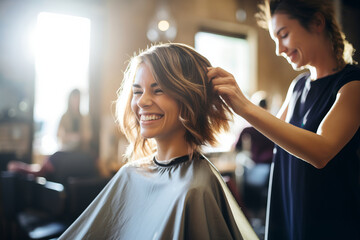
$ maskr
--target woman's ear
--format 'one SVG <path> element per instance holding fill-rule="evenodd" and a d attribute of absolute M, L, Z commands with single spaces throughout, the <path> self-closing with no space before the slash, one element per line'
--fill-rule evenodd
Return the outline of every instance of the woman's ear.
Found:
<path fill-rule="evenodd" d="M 326 23 L 325 24 L 325 19 L 324 15 L 318 12 L 319 13 L 315 13 L 314 17 L 311 24 L 311 30 L 316 33 L 322 33 L 324 31 Z"/>

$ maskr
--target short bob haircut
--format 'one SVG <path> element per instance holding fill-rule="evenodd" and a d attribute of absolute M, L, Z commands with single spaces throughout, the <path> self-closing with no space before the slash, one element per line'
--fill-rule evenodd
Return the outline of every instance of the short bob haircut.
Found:
<path fill-rule="evenodd" d="M 150 69 L 155 80 L 165 94 L 169 95 L 178 102 L 180 111 L 179 118 L 182 124 L 186 130 L 185 137 L 190 149 L 189 153 L 201 151 L 201 146 L 206 144 L 213 145 L 217 144 L 216 135 L 224 130 L 229 130 L 229 121 L 232 117 L 231 111 L 219 95 L 214 92 L 211 82 L 207 77 L 207 67 L 211 67 L 210 62 L 203 56 L 187 45 L 178 43 L 157 44 L 137 55 L 132 58 L 124 74 L 124 78 L 118 93 L 118 98 L 116 104 L 116 115 L 121 131 L 124 133 L 130 144 L 127 149 L 125 159 L 130 161 L 142 158 L 155 153 L 156 151 L 156 146 L 153 139 L 146 139 L 141 136 L 139 123 L 131 108 L 131 101 L 133 96 L 132 87 L 138 67 L 142 64 L 146 64 Z"/>

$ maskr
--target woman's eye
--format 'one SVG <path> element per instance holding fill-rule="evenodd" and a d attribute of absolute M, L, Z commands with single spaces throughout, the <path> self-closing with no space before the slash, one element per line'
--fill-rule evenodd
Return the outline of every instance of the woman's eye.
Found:
<path fill-rule="evenodd" d="M 288 33 L 285 34 L 280 37 L 283 39 L 287 37 L 288 35 Z"/>
<path fill-rule="evenodd" d="M 157 93 L 162 93 L 164 92 L 160 89 L 155 89 L 154 92 Z"/>
<path fill-rule="evenodd" d="M 141 95 L 143 93 L 140 91 L 133 91 L 133 95 Z"/>

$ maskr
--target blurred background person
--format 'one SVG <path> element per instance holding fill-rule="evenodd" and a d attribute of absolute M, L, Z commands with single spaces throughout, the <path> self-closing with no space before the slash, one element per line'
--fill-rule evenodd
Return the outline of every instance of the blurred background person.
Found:
<path fill-rule="evenodd" d="M 91 148 L 90 146 L 92 133 L 90 125 L 90 121 L 88 117 L 81 114 L 80 110 L 81 94 L 80 89 L 73 89 L 70 93 L 68 99 L 68 108 L 61 118 L 59 124 L 57 135 L 59 143 L 59 151 L 57 151 L 44 160 L 42 164 L 33 163 L 29 164 L 19 161 L 10 161 L 8 165 L 8 171 L 45 177 L 50 180 L 66 184 L 68 177 L 82 177 L 98 175 L 95 156 L 91 152 Z"/>
<path fill-rule="evenodd" d="M 241 151 L 245 150 L 249 151 L 251 159 L 256 163 L 271 163 L 273 154 L 274 143 L 253 127 L 253 126 L 249 125 L 244 127 L 240 134 L 235 146 L 235 151 Z M 252 94 L 251 101 L 255 104 L 263 108 L 268 111 L 268 102 L 267 95 L 265 91 L 259 91 Z"/>
<path fill-rule="evenodd" d="M 73 89 L 69 94 L 67 111 L 61 117 L 57 133 L 58 140 L 61 151 L 70 151 L 77 150 L 88 151 L 90 148 L 90 143 L 92 134 L 90 126 L 90 122 L 88 117 L 81 114 L 80 110 L 81 94 L 79 89 Z"/>

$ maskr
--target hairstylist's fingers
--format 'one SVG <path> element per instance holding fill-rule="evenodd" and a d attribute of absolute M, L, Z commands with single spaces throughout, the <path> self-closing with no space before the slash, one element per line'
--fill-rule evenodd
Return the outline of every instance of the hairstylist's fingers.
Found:
<path fill-rule="evenodd" d="M 213 85 L 236 85 L 236 81 L 234 77 L 230 76 L 225 76 L 223 77 L 216 77 L 212 79 L 212 81 Z"/>
<path fill-rule="evenodd" d="M 208 67 L 208 71 L 207 75 L 210 80 L 214 79 L 212 78 L 220 77 L 233 76 L 230 73 L 219 67 Z"/>
<path fill-rule="evenodd" d="M 214 67 L 208 67 L 207 70 L 208 70 L 207 75 L 209 82 L 211 82 L 215 76 L 216 75 L 214 71 Z"/>

